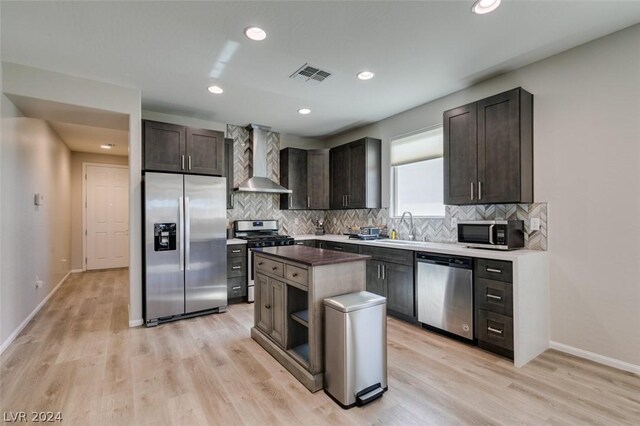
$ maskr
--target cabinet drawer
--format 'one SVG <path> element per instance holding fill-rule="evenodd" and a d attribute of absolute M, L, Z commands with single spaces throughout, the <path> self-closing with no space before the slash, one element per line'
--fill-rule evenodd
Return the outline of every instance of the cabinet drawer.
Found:
<path fill-rule="evenodd" d="M 262 257 L 256 256 L 255 261 L 255 266 L 257 270 L 272 274 L 277 276 L 284 277 L 284 267 L 283 263 L 275 261 Z"/>
<path fill-rule="evenodd" d="M 479 346 L 483 347 L 482 342 L 488 343 L 499 348 L 505 349 L 509 351 L 513 351 L 513 321 L 511 317 L 479 309 L 478 312 L 478 336 Z"/>
<path fill-rule="evenodd" d="M 513 284 L 484 278 L 476 278 L 476 299 L 478 308 L 497 313 L 509 316 L 513 316 L 513 290 L 512 285 Z"/>
<path fill-rule="evenodd" d="M 235 245 L 228 245 L 227 248 L 227 256 L 228 258 L 235 257 L 241 257 L 246 258 L 247 256 L 247 246 L 244 244 L 237 244 Z"/>
<path fill-rule="evenodd" d="M 244 276 L 247 276 L 247 267 L 246 265 L 247 259 L 243 257 L 244 258 L 231 258 L 227 260 L 227 278 L 232 278 Z"/>
<path fill-rule="evenodd" d="M 361 245 L 360 248 L 359 253 L 365 255 L 370 255 L 375 260 L 411 266 L 414 264 L 414 252 L 410 250 L 405 250 L 386 248 L 367 246 L 369 245 Z"/>
<path fill-rule="evenodd" d="M 228 298 L 246 297 L 247 293 L 247 277 L 240 277 L 236 278 L 230 278 L 227 280 L 228 292 Z"/>
<path fill-rule="evenodd" d="M 512 282 L 512 262 L 486 259 L 477 259 L 476 263 L 475 272 L 476 276 L 482 278 L 486 278 L 506 282 Z"/>
<path fill-rule="evenodd" d="M 291 281 L 307 286 L 308 282 L 308 273 L 307 269 L 302 268 L 291 265 L 285 264 L 285 278 Z"/>

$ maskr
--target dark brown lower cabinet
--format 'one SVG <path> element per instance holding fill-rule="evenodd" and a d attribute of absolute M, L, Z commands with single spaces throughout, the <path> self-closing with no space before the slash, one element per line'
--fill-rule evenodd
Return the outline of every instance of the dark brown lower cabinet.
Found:
<path fill-rule="evenodd" d="M 224 174 L 227 180 L 227 209 L 234 209 L 234 196 L 233 192 L 234 186 L 234 154 L 233 139 L 226 138 L 225 141 L 225 172 Z"/>
<path fill-rule="evenodd" d="M 413 252 L 405 251 L 410 255 L 407 264 L 403 265 L 396 263 L 386 262 L 375 257 L 367 262 L 367 291 L 383 296 L 387 298 L 387 313 L 395 317 L 409 321 L 415 321 L 415 294 L 413 257 Z M 374 248 L 377 255 L 383 258 L 389 258 L 400 259 L 404 258 L 404 250 L 399 250 L 379 248 Z M 370 254 L 372 247 L 366 246 L 360 246 L 360 254 Z"/>
<path fill-rule="evenodd" d="M 227 298 L 229 304 L 244 302 L 247 295 L 247 283 L 248 279 L 247 260 L 247 249 L 246 244 L 235 244 L 233 245 L 227 245 Z"/>
<path fill-rule="evenodd" d="M 474 270 L 475 305 L 476 311 L 476 335 L 479 347 L 512 359 L 514 354 L 513 305 L 512 262 L 484 259 L 476 259 Z"/>

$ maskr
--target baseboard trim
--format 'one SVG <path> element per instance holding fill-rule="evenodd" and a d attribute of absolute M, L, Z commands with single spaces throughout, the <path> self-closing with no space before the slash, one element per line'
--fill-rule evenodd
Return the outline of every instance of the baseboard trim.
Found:
<path fill-rule="evenodd" d="M 136 319 L 134 320 L 130 320 L 129 323 L 129 327 L 135 327 L 143 325 L 144 322 L 143 319 Z"/>
<path fill-rule="evenodd" d="M 85 272 L 81 269 L 74 269 L 69 272 L 71 273 L 80 273 Z"/>
<path fill-rule="evenodd" d="M 59 288 L 65 281 L 73 271 L 69 271 L 54 288 L 37 306 L 29 315 L 0 346 L 0 355 L 4 352 L 17 337 L 20 333 L 55 293 Z"/>
<path fill-rule="evenodd" d="M 640 376 L 640 365 L 636 365 L 588 351 L 580 349 L 575 347 L 552 341 L 550 341 L 550 348 L 598 363 L 629 372 L 633 373 Z"/>

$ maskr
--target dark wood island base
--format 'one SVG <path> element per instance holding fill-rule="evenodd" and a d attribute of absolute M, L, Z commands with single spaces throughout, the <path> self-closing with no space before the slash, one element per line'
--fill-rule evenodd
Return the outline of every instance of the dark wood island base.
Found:
<path fill-rule="evenodd" d="M 366 282 L 366 261 L 371 257 L 349 253 L 345 253 L 302 246 L 282 246 L 255 250 L 255 287 L 254 326 L 251 330 L 251 337 L 268 352 L 309 390 L 315 392 L 323 388 L 323 369 L 324 313 L 323 300 L 330 297 L 365 290 Z"/>

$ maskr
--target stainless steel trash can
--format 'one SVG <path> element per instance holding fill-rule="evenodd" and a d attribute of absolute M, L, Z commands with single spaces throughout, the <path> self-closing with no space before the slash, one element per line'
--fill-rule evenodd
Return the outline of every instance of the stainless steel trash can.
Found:
<path fill-rule="evenodd" d="M 349 408 L 355 405 L 363 405 L 380 397 L 387 388 L 386 314 L 386 298 L 366 291 L 362 291 L 325 299 L 325 330 L 324 353 L 325 357 L 324 386 L 325 392 L 344 408 Z"/>

